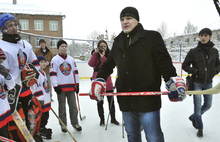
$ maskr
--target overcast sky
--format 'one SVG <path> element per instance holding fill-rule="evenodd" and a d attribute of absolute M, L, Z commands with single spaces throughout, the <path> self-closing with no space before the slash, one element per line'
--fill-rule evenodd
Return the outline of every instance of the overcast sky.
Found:
<path fill-rule="evenodd" d="M 62 12 L 67 17 L 63 20 L 64 38 L 87 39 L 87 35 L 88 37 L 92 31 L 97 31 L 101 33 L 101 34 L 105 34 L 105 29 L 108 29 L 109 33 L 109 36 L 114 32 L 116 35 L 121 32 L 121 29 L 119 16 L 122 9 L 127 6 L 133 6 L 137 8 L 139 12 L 140 19 L 140 23 L 142 23 L 145 29 L 154 30 L 158 29 L 162 21 L 167 22 L 167 27 L 170 35 L 175 35 L 173 34 L 179 35 L 183 34 L 184 28 L 186 25 L 188 20 L 200 29 L 207 27 L 211 29 L 220 29 L 220 18 L 218 14 L 214 5 L 213 0 L 110 0 L 108 1 L 102 0 L 41 0 L 17 0 L 17 3 L 26 4 L 32 4 L 40 6 L 46 8 L 50 10 Z M 0 0 L 0 2 L 5 3 L 12 3 L 14 0 Z"/>

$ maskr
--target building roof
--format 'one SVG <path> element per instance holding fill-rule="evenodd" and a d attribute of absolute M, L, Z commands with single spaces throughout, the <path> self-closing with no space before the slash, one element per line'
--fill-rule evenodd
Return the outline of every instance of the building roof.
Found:
<path fill-rule="evenodd" d="M 0 13 L 5 13 L 22 14 L 39 15 L 45 15 L 60 16 L 65 17 L 65 15 L 60 12 L 55 11 L 51 11 L 47 9 L 34 5 L 30 4 L 22 4 L 16 3 L 18 4 L 8 3 L 0 3 Z"/>

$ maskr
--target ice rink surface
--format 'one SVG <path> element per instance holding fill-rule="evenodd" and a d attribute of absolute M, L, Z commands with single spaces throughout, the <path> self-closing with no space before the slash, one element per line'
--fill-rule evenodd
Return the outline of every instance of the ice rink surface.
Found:
<path fill-rule="evenodd" d="M 192 125 L 188 118 L 193 112 L 193 97 L 188 96 L 183 102 L 170 102 L 167 96 L 162 96 L 161 121 L 162 130 L 164 134 L 165 142 L 220 142 L 220 110 L 219 112 L 220 104 L 220 94 L 214 94 L 213 99 L 212 108 L 203 115 L 204 135 L 203 139 L 196 136 L 197 131 Z M 119 109 L 116 96 L 115 99 L 116 115 L 116 119 L 120 122 L 119 126 L 109 123 L 106 131 L 105 128 L 107 127 L 101 127 L 99 124 L 100 120 L 98 115 L 96 101 L 92 100 L 86 96 L 80 96 L 79 99 L 80 104 L 81 116 L 86 116 L 86 119 L 82 120 L 82 122 L 79 118 L 79 124 L 83 127 L 81 132 L 76 131 L 71 125 L 69 119 L 68 104 L 66 108 L 68 124 L 67 125 L 68 130 L 69 130 L 74 138 L 79 142 L 127 142 L 127 135 L 124 129 L 124 137 L 123 139 L 122 122 L 122 115 Z M 67 133 L 63 133 L 59 124 L 59 121 L 53 113 L 51 110 L 49 120 L 47 127 L 52 128 L 53 132 L 51 140 L 45 140 L 45 142 L 53 142 L 57 141 L 64 142 L 72 142 L 74 141 L 71 136 Z M 91 80 L 87 79 L 81 79 L 80 82 L 80 93 L 88 93 L 90 89 Z M 58 106 L 56 94 L 57 93 L 53 92 L 53 96 L 54 102 L 52 102 L 52 107 L 58 115 Z M 108 111 L 108 104 L 106 96 L 104 102 L 105 117 L 105 121 L 107 121 Z M 220 77 L 216 76 L 214 79 L 213 86 L 214 86 L 220 82 Z M 161 91 L 166 91 L 163 81 L 161 88 Z M 142 141 L 146 142 L 145 136 L 142 130 Z M 110 123 L 110 117 L 109 120 Z"/>

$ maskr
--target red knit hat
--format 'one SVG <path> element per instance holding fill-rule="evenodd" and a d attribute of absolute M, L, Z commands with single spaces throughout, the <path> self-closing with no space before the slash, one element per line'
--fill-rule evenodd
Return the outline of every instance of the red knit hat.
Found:
<path fill-rule="evenodd" d="M 4 52 L 0 47 L 0 59 L 6 59 L 6 57 Z"/>

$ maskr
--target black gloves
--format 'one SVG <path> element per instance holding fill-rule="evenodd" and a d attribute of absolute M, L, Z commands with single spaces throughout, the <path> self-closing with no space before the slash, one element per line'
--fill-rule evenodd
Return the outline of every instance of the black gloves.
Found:
<path fill-rule="evenodd" d="M 1 74 L 6 78 L 7 78 L 9 74 L 6 68 L 2 65 L 0 65 L 0 74 Z"/>
<path fill-rule="evenodd" d="M 77 95 L 79 92 L 79 85 L 76 85 L 78 86 L 75 88 L 76 90 Z"/>
<path fill-rule="evenodd" d="M 57 87 L 54 87 L 55 92 L 59 94 L 63 91 L 61 89 L 58 85 Z"/>

